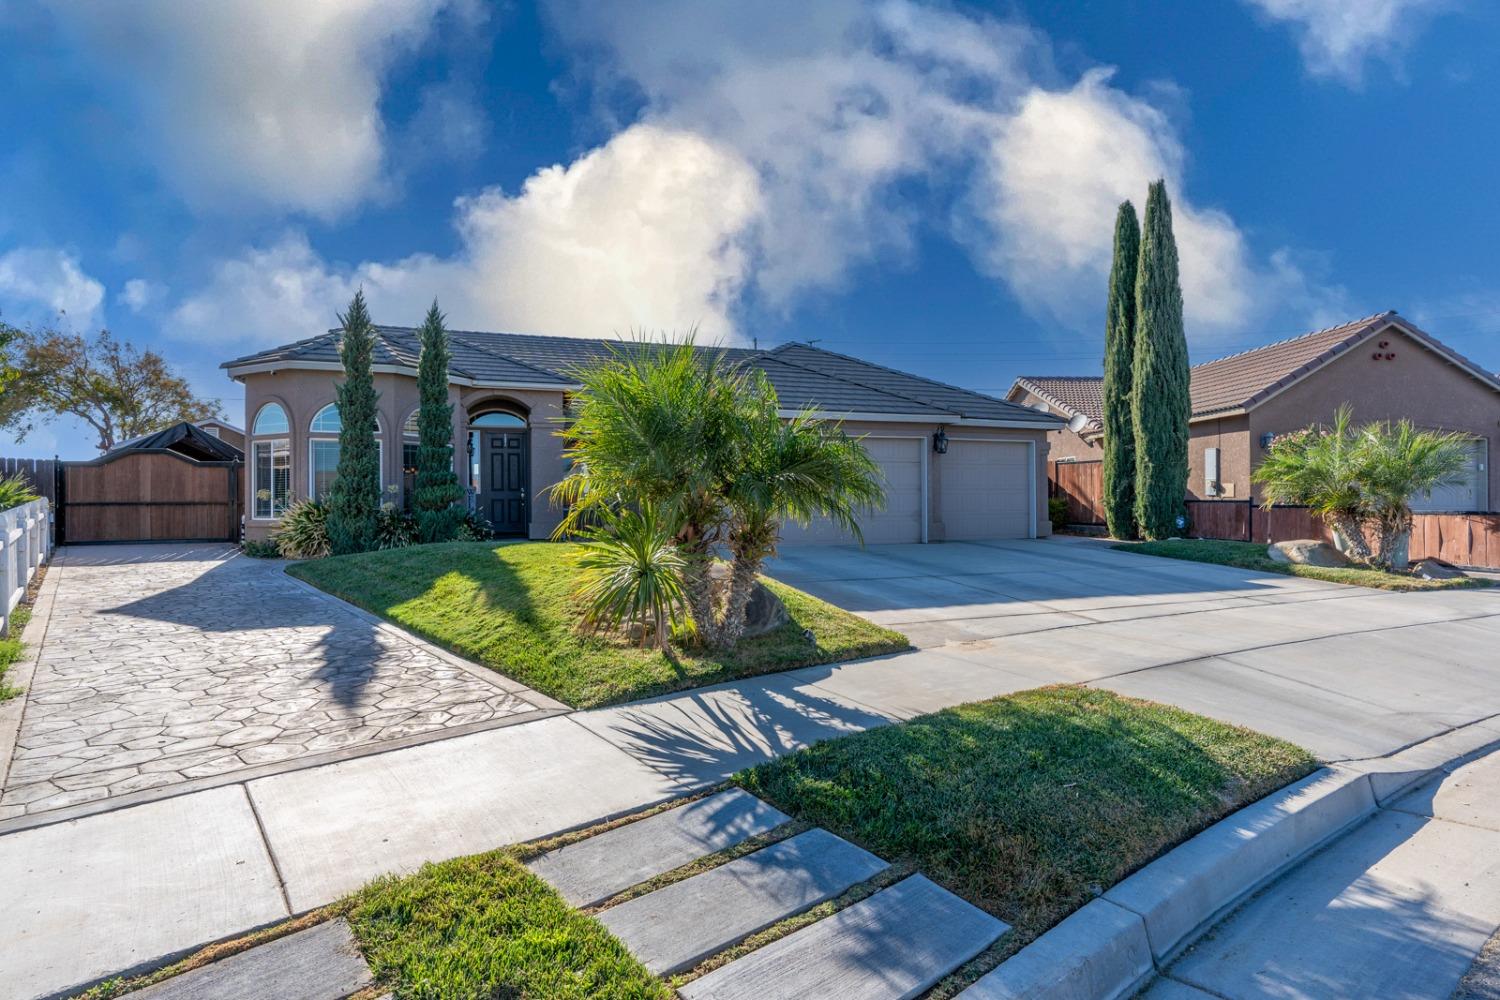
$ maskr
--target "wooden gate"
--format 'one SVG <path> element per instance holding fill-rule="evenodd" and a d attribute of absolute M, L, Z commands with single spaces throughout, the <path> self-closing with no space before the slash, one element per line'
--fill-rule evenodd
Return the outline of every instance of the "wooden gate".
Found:
<path fill-rule="evenodd" d="M 59 543 L 194 541 L 238 541 L 240 525 L 240 462 L 212 462 L 196 460 L 166 449 L 128 451 L 89 462 L 64 462 L 59 482 L 57 535 Z"/>

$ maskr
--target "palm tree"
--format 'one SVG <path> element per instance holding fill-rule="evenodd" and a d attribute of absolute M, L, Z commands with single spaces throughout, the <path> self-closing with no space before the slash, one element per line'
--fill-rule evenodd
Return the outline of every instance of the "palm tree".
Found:
<path fill-rule="evenodd" d="M 1364 425 L 1360 433 L 1360 447 L 1363 457 L 1363 486 L 1379 540 L 1376 562 L 1384 568 L 1389 568 L 1396 548 L 1410 532 L 1413 518 L 1410 501 L 1413 496 L 1462 482 L 1469 459 L 1467 437 L 1457 433 L 1416 429 L 1409 419 L 1393 423 L 1383 422 Z"/>
<path fill-rule="evenodd" d="M 884 493 L 878 465 L 871 459 L 859 441 L 847 435 L 840 424 L 822 419 L 815 410 L 805 410 L 785 422 L 779 417 L 777 395 L 763 373 L 757 373 L 748 383 L 744 409 L 742 462 L 731 479 L 728 498 L 731 519 L 725 539 L 733 560 L 723 619 L 714 638 L 722 645 L 732 646 L 743 633 L 746 612 L 759 572 L 767 558 L 775 554 L 782 524 L 789 519 L 805 526 L 813 517 L 827 517 L 863 543 L 858 519 L 863 511 L 884 505 Z"/>
<path fill-rule="evenodd" d="M 567 509 L 552 537 L 558 538 L 580 533 L 599 522 L 603 511 L 644 504 L 656 505 L 665 519 L 679 526 L 676 537 L 685 561 L 683 572 L 688 603 L 696 626 L 711 636 L 715 620 L 714 589 L 708 571 L 728 517 L 725 475 L 737 462 L 741 434 L 739 413 L 746 377 L 728 366 L 720 352 L 696 352 L 691 335 L 681 344 L 634 343 L 613 348 L 607 358 L 574 371 L 581 388 L 573 397 L 568 423 L 557 432 L 565 439 L 564 455 L 573 470 L 551 489 L 551 497 Z"/>
<path fill-rule="evenodd" d="M 1357 561 L 1368 562 L 1371 556 L 1363 525 L 1372 511 L 1362 485 L 1362 457 L 1357 434 L 1351 427 L 1352 410 L 1346 404 L 1337 410 L 1332 426 L 1312 426 L 1276 439 L 1252 478 L 1262 486 L 1263 506 L 1268 508 L 1276 504 L 1303 505 L 1342 535 Z"/>

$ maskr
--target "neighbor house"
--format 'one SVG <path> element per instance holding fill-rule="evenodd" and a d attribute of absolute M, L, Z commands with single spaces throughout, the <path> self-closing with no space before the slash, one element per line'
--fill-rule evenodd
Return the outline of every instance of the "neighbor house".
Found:
<path fill-rule="evenodd" d="M 763 370 L 777 391 L 786 416 L 810 405 L 843 422 L 879 464 L 886 483 L 887 505 L 863 519 L 863 535 L 871 543 L 1033 537 L 1050 533 L 1046 509 L 1047 434 L 1063 421 L 1032 409 L 797 342 L 766 350 L 724 349 L 729 360 Z M 502 535 L 547 538 L 562 516 L 547 493 L 568 471 L 559 431 L 578 370 L 605 357 L 619 342 L 563 337 L 458 331 L 451 334 L 450 395 L 456 468 L 473 504 Z M 326 494 L 337 467 L 340 418 L 333 398 L 343 371 L 338 357 L 338 330 L 227 362 L 222 367 L 245 387 L 247 420 L 246 535 L 266 538 L 294 498 Z M 417 332 L 412 328 L 377 327 L 373 369 L 378 398 L 381 478 L 392 502 L 401 502 L 411 492 L 417 445 Z M 842 542 L 850 540 L 828 523 L 785 527 L 785 541 Z"/>
<path fill-rule="evenodd" d="M 1463 483 L 1412 499 L 1414 509 L 1433 511 L 1489 511 L 1500 496 L 1500 478 L 1490 461 L 1500 443 L 1500 380 L 1391 311 L 1194 366 L 1191 370 L 1190 469 L 1187 493 L 1194 498 L 1259 498 L 1249 479 L 1275 435 L 1331 420 L 1339 405 L 1350 404 L 1357 422 L 1408 419 L 1420 427 L 1459 432 L 1470 438 L 1470 461 Z M 1102 377 L 1018 377 L 1007 396 L 1010 401 L 1061 417 L 1069 425 L 1050 434 L 1053 461 L 1100 460 L 1103 429 Z"/>
<path fill-rule="evenodd" d="M 207 433 L 224 441 L 241 450 L 245 448 L 245 433 L 243 429 L 218 418 L 197 421 L 196 426 Z"/>

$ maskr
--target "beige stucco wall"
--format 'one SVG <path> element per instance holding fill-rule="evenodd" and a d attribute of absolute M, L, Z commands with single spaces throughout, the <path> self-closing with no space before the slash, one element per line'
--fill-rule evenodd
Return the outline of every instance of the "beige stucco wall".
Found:
<path fill-rule="evenodd" d="M 561 439 L 556 433 L 566 400 L 561 391 L 482 389 L 454 386 L 449 390 L 455 413 L 454 426 L 455 467 L 463 484 L 468 482 L 465 428 L 468 414 L 491 408 L 506 408 L 527 414 L 530 425 L 530 538 L 548 538 L 562 514 L 550 500 L 547 490 L 567 473 Z M 334 399 L 335 372 L 288 370 L 245 376 L 246 415 L 252 443 L 254 420 L 262 406 L 273 401 L 281 404 L 289 415 L 293 492 L 302 497 L 309 490 L 309 423 L 315 414 Z M 418 405 L 416 381 L 412 376 L 376 373 L 382 441 L 382 484 L 401 485 L 401 429 Z M 1035 445 L 1037 460 L 1035 484 L 1038 535 L 1051 533 L 1046 511 L 1048 436 L 1044 431 L 948 426 L 948 435 L 989 439 L 1027 441 Z M 849 434 L 923 438 L 929 443 L 939 424 L 862 422 L 845 424 Z M 942 456 L 928 451 L 929 540 L 943 540 L 940 506 Z M 276 522 L 246 517 L 246 537 L 258 539 L 268 537 Z M 245 475 L 246 511 L 254 512 L 253 476 Z M 247 464 L 254 461 L 247 441 Z"/>
<path fill-rule="evenodd" d="M 1488 507 L 1494 510 L 1500 498 L 1500 473 L 1494 462 L 1500 447 L 1500 395 L 1461 369 L 1452 365 L 1395 328 L 1390 328 L 1252 410 L 1249 417 L 1248 464 L 1252 469 L 1261 459 L 1260 437 L 1265 433 L 1283 433 L 1317 422 L 1329 422 L 1340 403 L 1350 403 L 1356 422 L 1408 418 L 1421 427 L 1464 432 L 1488 441 Z M 1375 361 L 1372 353 L 1394 353 L 1394 359 Z"/>

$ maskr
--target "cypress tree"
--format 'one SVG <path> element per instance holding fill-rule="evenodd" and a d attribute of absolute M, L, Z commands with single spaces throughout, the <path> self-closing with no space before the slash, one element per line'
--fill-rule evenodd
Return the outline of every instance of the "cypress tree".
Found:
<path fill-rule="evenodd" d="M 1136 336 L 1132 377 L 1134 442 L 1136 451 L 1136 517 L 1141 533 L 1149 539 L 1166 538 L 1175 531 L 1175 519 L 1183 511 L 1188 472 L 1189 372 L 1177 254 L 1169 200 L 1163 179 L 1150 186 L 1145 210 L 1135 289 L 1136 305 Z"/>
<path fill-rule="evenodd" d="M 420 351 L 418 383 L 420 403 L 418 414 L 419 447 L 413 504 L 418 523 L 419 541 L 424 542 L 450 541 L 455 537 L 463 514 L 457 505 L 464 495 L 453 467 L 452 405 L 449 401 L 449 344 L 443 316 L 435 300 L 419 329 Z"/>
<path fill-rule="evenodd" d="M 1132 370 L 1134 362 L 1136 330 L 1136 283 L 1141 232 L 1132 202 L 1125 201 L 1119 207 L 1115 226 L 1113 260 L 1109 280 L 1103 376 L 1103 444 L 1102 489 L 1107 524 L 1110 534 L 1117 538 L 1134 538 L 1136 534 L 1135 499 L 1136 457 L 1132 407 Z"/>
<path fill-rule="evenodd" d="M 346 379 L 336 387 L 336 400 L 341 420 L 339 461 L 329 495 L 327 527 L 331 551 L 335 555 L 366 551 L 373 548 L 377 517 L 381 499 L 376 409 L 377 399 L 371 366 L 374 343 L 373 326 L 360 290 L 355 294 L 347 313 L 339 317 L 342 325 L 340 353 Z"/>

